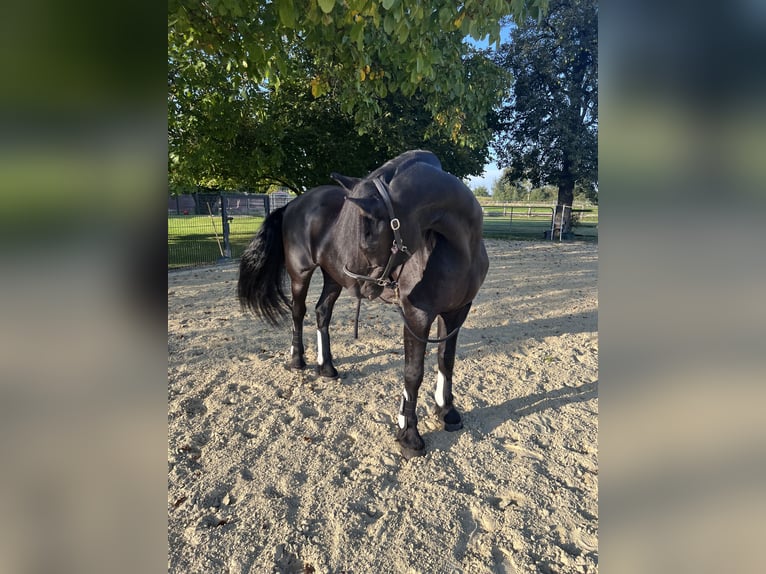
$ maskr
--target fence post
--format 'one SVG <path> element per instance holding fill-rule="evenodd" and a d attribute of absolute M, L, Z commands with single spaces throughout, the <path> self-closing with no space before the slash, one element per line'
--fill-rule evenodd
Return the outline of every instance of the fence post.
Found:
<path fill-rule="evenodd" d="M 571 217 L 571 206 L 563 205 L 562 208 L 562 213 L 560 229 L 560 233 L 559 242 L 562 242 L 563 236 L 563 232 L 564 224 L 566 217 L 566 209 L 568 208 L 570 211 L 570 219 Z"/>
<path fill-rule="evenodd" d="M 227 205 L 226 198 L 222 192 L 220 193 L 221 211 L 224 246 L 224 257 L 228 259 L 231 257 L 230 239 L 230 229 L 227 210 Z"/>
<path fill-rule="evenodd" d="M 554 233 L 555 227 L 555 223 L 557 208 L 559 206 L 552 208 L 551 229 L 550 236 L 550 240 L 553 241 L 555 237 Z"/>
<path fill-rule="evenodd" d="M 562 205 L 561 208 L 561 217 L 559 227 L 559 240 L 560 244 L 562 242 L 563 234 L 563 229 L 565 220 L 566 206 L 567 205 Z"/>

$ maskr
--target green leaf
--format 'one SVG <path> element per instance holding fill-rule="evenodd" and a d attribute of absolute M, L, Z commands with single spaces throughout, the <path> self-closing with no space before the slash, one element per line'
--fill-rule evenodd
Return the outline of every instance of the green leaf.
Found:
<path fill-rule="evenodd" d="M 278 5 L 279 17 L 282 24 L 286 27 L 290 28 L 294 27 L 295 23 L 295 9 L 293 4 L 293 0 L 280 0 Z"/>
<path fill-rule="evenodd" d="M 363 47 L 364 37 L 364 20 L 355 24 L 351 28 L 350 33 L 350 37 L 352 41 L 356 42 L 360 49 Z"/>
<path fill-rule="evenodd" d="M 438 16 L 440 27 L 445 28 L 453 19 L 453 12 L 446 7 L 439 8 Z"/>
<path fill-rule="evenodd" d="M 402 20 L 399 24 L 397 31 L 398 41 L 401 44 L 405 44 L 409 35 L 409 28 L 408 24 L 406 20 Z"/>
<path fill-rule="evenodd" d="M 325 14 L 329 14 L 333 9 L 335 5 L 335 0 L 318 0 L 318 3 L 320 7 Z"/>
<path fill-rule="evenodd" d="M 391 35 L 394 30 L 395 25 L 395 21 L 394 17 L 391 13 L 387 13 L 384 20 L 384 30 L 386 34 Z"/>
<path fill-rule="evenodd" d="M 384 9 L 389 10 L 392 8 L 396 1 L 397 0 L 382 0 L 382 5 Z"/>
<path fill-rule="evenodd" d="M 475 39 L 479 39 L 477 32 L 477 24 L 476 20 L 472 19 L 468 21 L 468 29 L 467 31 L 468 35 Z"/>

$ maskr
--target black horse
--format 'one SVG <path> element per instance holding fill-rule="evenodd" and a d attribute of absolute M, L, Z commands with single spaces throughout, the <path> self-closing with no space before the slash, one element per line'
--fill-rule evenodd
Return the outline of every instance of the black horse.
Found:
<path fill-rule="evenodd" d="M 397 439 L 405 459 L 425 454 L 425 444 L 417 429 L 416 402 L 424 371 L 424 358 L 427 342 L 438 342 L 439 350 L 435 396 L 436 413 L 448 431 L 462 429 L 462 417 L 453 404 L 452 382 L 457 336 L 488 270 L 488 259 L 482 238 L 482 210 L 471 191 L 457 178 L 443 171 L 437 157 L 428 151 L 407 151 L 361 179 L 332 174 L 340 186 L 325 185 L 310 190 L 268 216 L 241 258 L 238 293 L 241 304 L 274 325 L 290 310 L 294 326 L 288 369 L 304 369 L 303 321 L 306 310 L 306 297 L 311 277 L 317 266 L 322 270 L 324 286 L 316 307 L 317 327 L 317 373 L 330 379 L 339 376 L 331 358 L 329 328 L 333 307 L 343 288 L 349 289 L 358 298 L 378 299 L 397 305 L 402 316 L 405 353 L 404 388 L 399 409 Z M 432 323 L 438 319 L 438 339 L 428 339 Z M 290 276 L 291 299 L 285 293 L 284 271 Z"/>

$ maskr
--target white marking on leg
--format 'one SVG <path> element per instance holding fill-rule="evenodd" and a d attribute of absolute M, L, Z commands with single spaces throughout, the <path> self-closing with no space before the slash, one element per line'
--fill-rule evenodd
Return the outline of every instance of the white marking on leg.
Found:
<path fill-rule="evenodd" d="M 290 356 L 293 357 L 295 353 L 294 352 L 294 346 L 291 345 L 290 350 Z"/>
<path fill-rule="evenodd" d="M 319 366 L 323 365 L 324 361 L 323 352 L 322 337 L 321 332 L 317 329 L 317 362 Z"/>
<path fill-rule="evenodd" d="M 410 401 L 411 400 L 407 392 L 406 388 L 404 388 L 402 392 L 403 396 L 406 401 Z M 403 409 L 403 406 L 402 407 Z"/>
<path fill-rule="evenodd" d="M 444 387 L 446 380 L 446 378 L 443 373 L 439 370 L 437 376 L 437 382 L 436 389 L 434 394 L 435 400 L 438 406 L 443 407 L 446 405 L 446 400 Z"/>
<path fill-rule="evenodd" d="M 403 397 L 400 402 L 400 406 L 399 413 L 397 417 L 397 421 L 398 425 L 401 429 L 406 429 L 406 419 L 403 413 L 406 398 L 407 394 L 405 389 L 403 392 Z"/>

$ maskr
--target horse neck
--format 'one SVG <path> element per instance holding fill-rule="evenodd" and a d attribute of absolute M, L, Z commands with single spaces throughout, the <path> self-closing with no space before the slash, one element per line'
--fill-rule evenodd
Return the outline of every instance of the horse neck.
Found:
<path fill-rule="evenodd" d="M 429 232 L 434 232 L 443 236 L 449 243 L 462 246 L 475 241 L 481 234 L 482 225 L 480 208 L 476 211 L 475 199 L 461 194 L 456 195 L 440 192 L 433 188 L 423 190 L 419 190 L 417 195 L 418 205 L 410 210 L 400 208 L 401 213 L 407 213 L 400 218 L 403 229 L 402 233 L 412 245 L 408 244 L 411 250 L 416 251 L 424 244 L 426 236 Z"/>

